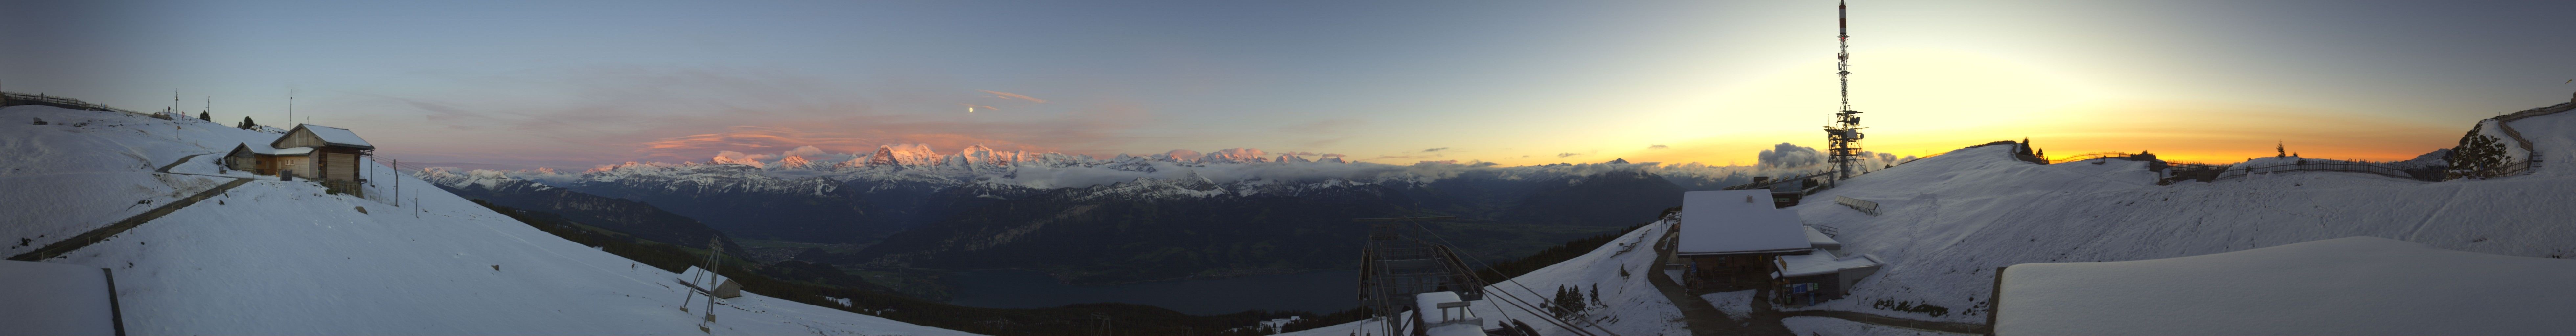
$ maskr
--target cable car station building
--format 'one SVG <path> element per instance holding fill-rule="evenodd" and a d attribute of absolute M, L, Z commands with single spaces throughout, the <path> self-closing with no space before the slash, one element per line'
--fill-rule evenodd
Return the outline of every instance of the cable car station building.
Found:
<path fill-rule="evenodd" d="M 1683 281 L 1693 294 L 1768 288 L 1780 294 L 1773 298 L 1801 304 L 1840 298 L 1857 279 L 1874 273 L 1881 263 L 1876 257 L 1868 255 L 1838 256 L 1828 250 L 1841 248 L 1841 244 L 1830 237 L 1804 225 L 1796 212 L 1777 208 L 1771 191 L 1766 189 L 1695 191 L 1686 193 L 1673 254 L 1683 265 Z"/>

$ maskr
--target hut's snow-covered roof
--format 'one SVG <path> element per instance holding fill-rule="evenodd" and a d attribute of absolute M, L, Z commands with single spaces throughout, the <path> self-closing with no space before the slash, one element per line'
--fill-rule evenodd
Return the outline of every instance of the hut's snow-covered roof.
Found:
<path fill-rule="evenodd" d="M 693 286 L 697 286 L 707 290 L 713 290 L 713 286 L 707 286 L 693 282 L 695 281 L 707 279 L 708 276 L 713 276 L 714 281 L 707 281 L 708 283 L 721 284 L 728 279 L 726 276 L 709 274 L 703 269 L 693 266 L 691 266 L 679 274 L 677 280 L 681 283 Z"/>
<path fill-rule="evenodd" d="M 278 149 L 270 147 L 266 144 L 260 144 L 242 143 L 236 147 L 235 151 L 245 151 L 257 154 L 270 155 L 276 155 Z"/>
<path fill-rule="evenodd" d="M 372 145 L 361 138 L 351 130 L 326 126 L 304 124 L 297 127 L 313 134 L 324 142 L 330 145 L 374 149 Z"/>
<path fill-rule="evenodd" d="M 308 147 L 285 148 L 283 149 L 270 147 L 270 144 L 264 144 L 242 143 L 236 147 L 235 151 L 245 151 L 261 155 L 282 156 L 299 156 L 311 154 L 315 149 Z"/>
<path fill-rule="evenodd" d="M 1769 190 L 1746 190 L 1694 191 L 1686 193 L 1680 221 L 1680 240 L 1676 255 L 1712 255 L 1754 253 L 1797 253 L 1813 248 L 1802 229 L 1801 222 L 1796 212 L 1776 208 Z"/>
<path fill-rule="evenodd" d="M 2001 274 L 1995 329 L 1997 335 L 2427 335 L 2502 335 L 2563 334 L 2576 328 L 2576 319 L 2565 318 L 2576 306 L 2576 260 L 2510 256 L 2447 250 L 2410 242 L 2374 237 L 2348 237 L 2205 255 L 2130 261 L 2013 264 Z"/>

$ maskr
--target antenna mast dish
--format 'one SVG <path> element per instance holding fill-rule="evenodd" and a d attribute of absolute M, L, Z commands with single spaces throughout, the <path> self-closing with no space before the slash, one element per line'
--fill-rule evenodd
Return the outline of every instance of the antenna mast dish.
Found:
<path fill-rule="evenodd" d="M 1857 116 L 1861 111 L 1854 110 L 1850 105 L 1848 61 L 1849 57 L 1847 3 L 1838 2 L 1838 42 L 1841 50 L 1837 53 L 1837 73 L 1840 78 L 1841 106 L 1831 126 L 1824 127 L 1824 131 L 1828 134 L 1830 163 L 1834 164 L 1837 174 L 1836 180 L 1846 179 L 1854 175 L 1854 164 L 1865 160 L 1861 155 L 1860 140 L 1864 136 L 1860 131 L 1860 120 Z"/>

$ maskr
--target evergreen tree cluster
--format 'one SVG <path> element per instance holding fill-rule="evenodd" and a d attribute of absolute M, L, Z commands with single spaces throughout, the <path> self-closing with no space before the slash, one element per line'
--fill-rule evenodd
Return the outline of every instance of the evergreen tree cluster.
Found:
<path fill-rule="evenodd" d="M 1545 305 L 1552 316 L 1562 320 L 1570 320 L 1578 318 L 1588 310 L 1586 293 L 1571 286 L 1560 285 L 1553 299 Z"/>

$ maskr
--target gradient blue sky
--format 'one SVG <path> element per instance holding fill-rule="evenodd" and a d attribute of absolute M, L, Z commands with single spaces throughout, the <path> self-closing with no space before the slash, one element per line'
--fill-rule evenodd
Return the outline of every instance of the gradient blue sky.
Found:
<path fill-rule="evenodd" d="M 701 161 L 719 150 L 773 153 L 804 144 L 844 153 L 884 143 L 924 142 L 945 153 L 967 144 L 1100 155 L 1246 147 L 1278 152 L 1334 153 L 1398 165 L 1421 160 L 1477 160 L 1521 164 L 1610 160 L 1752 164 L 1753 152 L 1783 142 L 1822 147 L 1815 130 L 1834 108 L 1832 1 L 1402 2 L 458 2 L 401 3 L 225 1 L 28 5 L 0 16 L 0 27 L 52 32 L 60 47 L 0 52 L 0 88 L 70 95 L 137 110 L 159 110 L 178 90 L 180 110 L 198 111 L 210 95 L 217 120 L 285 121 L 287 90 L 297 90 L 296 118 L 360 130 L 389 157 L 421 161 L 504 163 L 576 168 L 630 160 Z M 1862 1 L 1853 5 L 1854 101 L 1872 127 L 1870 149 L 1919 156 L 1986 141 L 2030 137 L 2053 153 L 2150 149 L 2171 156 L 2224 161 L 2268 153 L 2276 140 L 2312 157 L 2398 159 L 2447 145 L 2479 117 L 2567 101 L 2576 88 L 2575 2 L 2293 1 Z"/>

